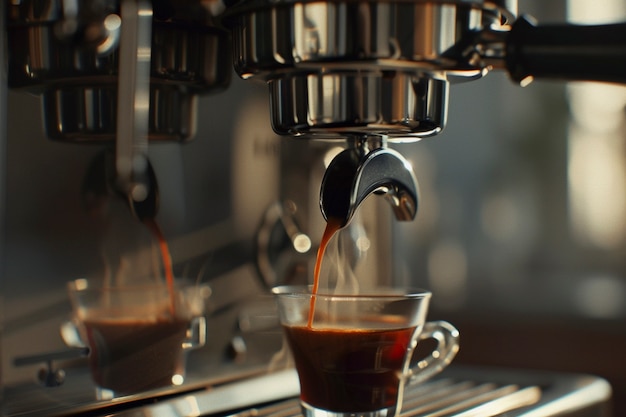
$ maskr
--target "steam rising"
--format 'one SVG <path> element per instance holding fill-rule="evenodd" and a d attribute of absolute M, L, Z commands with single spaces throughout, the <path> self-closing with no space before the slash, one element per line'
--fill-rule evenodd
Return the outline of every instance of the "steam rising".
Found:
<path fill-rule="evenodd" d="M 358 294 L 360 288 L 355 269 L 359 259 L 358 249 L 354 248 L 354 243 L 350 228 L 339 230 L 330 241 L 327 247 L 323 260 L 320 276 L 320 292 L 340 294 Z"/>
<path fill-rule="evenodd" d="M 108 220 L 105 234 L 102 241 L 101 254 L 103 265 L 103 279 L 106 284 L 113 286 L 122 286 L 132 284 L 164 283 L 163 266 L 159 250 L 152 235 L 146 226 L 127 214 L 118 216 L 110 216 Z"/>

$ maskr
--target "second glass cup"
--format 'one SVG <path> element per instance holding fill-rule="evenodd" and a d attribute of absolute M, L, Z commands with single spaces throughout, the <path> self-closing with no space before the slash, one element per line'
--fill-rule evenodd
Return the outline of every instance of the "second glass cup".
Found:
<path fill-rule="evenodd" d="M 206 338 L 206 323 L 203 315 L 205 298 L 200 287 L 176 287 L 172 294 L 165 284 L 157 284 L 113 287 L 104 285 L 103 281 L 80 279 L 69 283 L 68 289 L 74 312 L 73 327 L 79 332 L 78 342 L 90 347 L 89 361 L 92 377 L 97 386 L 98 397 L 104 399 L 111 397 L 131 394 L 166 386 L 183 384 L 186 354 L 189 350 L 203 346 Z"/>
<path fill-rule="evenodd" d="M 330 294 L 312 294 L 309 287 L 284 286 L 273 289 L 278 303 L 280 320 L 293 356 L 300 383 L 302 409 L 305 416 L 350 416 L 377 417 L 397 415 L 400 411 L 405 386 L 423 381 L 438 373 L 450 363 L 459 350 L 459 334 L 455 327 L 444 321 L 425 321 L 432 293 L 422 290 L 380 288 L 366 294 L 352 295 Z M 412 365 L 413 353 L 418 341 L 433 338 L 438 344 L 430 355 Z"/>

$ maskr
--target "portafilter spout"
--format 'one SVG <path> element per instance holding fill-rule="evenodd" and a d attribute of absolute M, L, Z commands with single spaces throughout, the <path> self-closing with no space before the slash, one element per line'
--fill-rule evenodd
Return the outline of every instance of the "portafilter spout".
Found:
<path fill-rule="evenodd" d="M 360 204 L 372 193 L 383 194 L 391 205 L 396 219 L 402 221 L 409 221 L 414 219 L 418 209 L 418 184 L 410 164 L 400 153 L 380 143 L 372 147 L 372 143 L 360 139 L 356 146 L 351 146 L 337 155 L 328 166 L 321 184 L 320 204 L 322 213 L 326 220 L 338 219 L 342 228 L 349 223 Z"/>
<path fill-rule="evenodd" d="M 108 209 L 110 198 L 120 198 L 125 201 L 132 215 L 137 219 L 142 222 L 154 219 L 158 213 L 159 205 L 159 189 L 156 174 L 149 160 L 145 159 L 145 175 L 140 183 L 145 184 L 145 196 L 140 199 L 133 199 L 131 194 L 120 189 L 117 179 L 115 149 L 109 147 L 96 154 L 89 165 L 83 180 L 81 191 L 81 198 L 86 212 L 92 216 L 104 216 Z"/>

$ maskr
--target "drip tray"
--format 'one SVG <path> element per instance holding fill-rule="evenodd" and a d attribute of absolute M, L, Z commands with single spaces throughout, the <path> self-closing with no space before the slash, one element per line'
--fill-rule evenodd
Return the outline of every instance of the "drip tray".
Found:
<path fill-rule="evenodd" d="M 520 387 L 513 385 L 500 386 L 492 383 L 481 384 L 470 381 L 458 381 L 447 379 L 424 384 L 418 388 L 406 392 L 402 416 L 494 416 L 538 402 L 542 393 L 538 387 Z M 259 408 L 248 409 L 231 415 L 241 417 L 286 416 L 301 416 L 299 401 L 295 398 Z"/>
<path fill-rule="evenodd" d="M 587 375 L 477 367 L 465 367 L 453 364 L 432 380 L 406 389 L 402 417 L 417 416 L 464 416 L 487 417 L 491 416 L 526 417 L 562 416 L 579 417 L 610 417 L 611 386 L 604 379 Z M 86 405 L 77 394 L 85 392 L 71 385 L 72 381 L 84 385 L 84 380 L 69 377 L 67 386 L 29 391 L 16 399 L 13 391 L 5 391 L 5 400 L 11 400 L 12 406 L 5 415 L 25 417 L 60 416 L 155 417 L 199 417 L 220 416 L 255 417 L 272 416 L 289 417 L 301 416 L 299 401 L 299 383 L 295 370 L 289 369 L 268 373 L 259 370 L 222 380 L 215 380 L 210 384 L 189 386 L 183 391 L 174 390 L 153 396 L 125 397 L 111 401 L 94 402 Z M 20 397 L 23 406 L 29 397 L 32 412 L 19 411 L 15 403 Z M 47 398 L 54 397 L 57 402 L 42 402 L 36 393 Z"/>
<path fill-rule="evenodd" d="M 434 380 L 406 390 L 402 416 L 471 416 L 484 417 L 493 416 L 524 417 L 561 416 L 592 417 L 610 416 L 611 387 L 604 379 L 586 375 L 479 368 L 468 368 L 452 366 Z M 210 391 L 190 394 L 183 397 L 166 400 L 153 405 L 128 410 L 112 415 L 127 417 L 145 417 L 158 415 L 163 417 L 206 416 L 213 415 L 247 417 L 278 416 L 285 417 L 301 415 L 298 399 L 298 380 L 294 370 L 285 370 L 215 388 Z"/>

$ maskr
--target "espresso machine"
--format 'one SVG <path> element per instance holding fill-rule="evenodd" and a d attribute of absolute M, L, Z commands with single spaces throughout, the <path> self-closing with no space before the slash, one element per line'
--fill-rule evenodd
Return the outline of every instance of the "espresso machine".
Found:
<path fill-rule="evenodd" d="M 6 267 L 3 272 L 3 415 L 118 415 L 122 416 L 299 415 L 297 379 L 284 351 L 269 289 L 278 284 L 310 281 L 315 252 L 327 219 L 338 219 L 342 227 L 338 244 L 342 269 L 351 270 L 361 284 L 402 282 L 422 286 L 408 258 L 420 263 L 421 241 L 433 237 L 413 229 L 424 210 L 429 220 L 431 181 L 421 175 L 429 163 L 419 166 L 421 139 L 444 135 L 454 91 L 504 73 L 512 89 L 540 82 L 597 81 L 619 88 L 626 83 L 626 23 L 588 25 L 540 24 L 519 12 L 516 0 L 295 1 L 291 0 L 10 0 L 2 6 L 2 84 L 0 88 L 0 122 L 6 154 L 0 178 L 10 177 L 3 198 Z M 152 270 L 151 241 L 141 222 L 157 218 L 168 237 L 177 275 L 195 278 L 210 289 L 207 305 L 209 344 L 191 355 L 184 385 L 107 401 L 94 399 L 83 357 L 69 350 L 57 332 L 69 309 L 62 284 L 78 276 L 98 273 L 110 259 L 123 259 L 127 274 Z M 466 362 L 410 393 L 406 415 L 610 415 L 611 387 L 605 378 L 579 373 L 499 369 L 482 365 L 516 365 L 515 359 L 489 361 L 477 353 L 487 329 L 470 317 Z M 463 337 L 463 310 L 443 309 L 434 313 L 456 318 Z M 610 331 L 603 341 L 622 343 L 622 333 Z M 522 368 L 543 368 L 542 362 L 521 364 Z M 453 260 L 455 251 L 442 252 Z"/>

